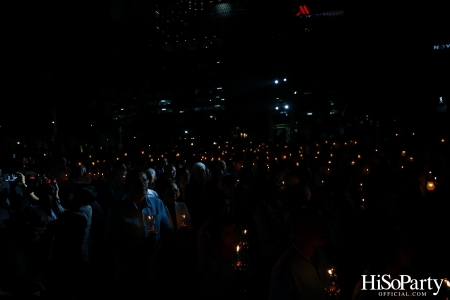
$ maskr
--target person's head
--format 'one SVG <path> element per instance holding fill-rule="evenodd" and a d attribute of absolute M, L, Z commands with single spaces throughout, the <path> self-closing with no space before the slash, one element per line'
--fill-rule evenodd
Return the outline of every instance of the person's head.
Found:
<path fill-rule="evenodd" d="M 79 178 L 85 176 L 87 173 L 86 169 L 84 165 L 79 165 L 75 170 L 75 178 Z"/>
<path fill-rule="evenodd" d="M 175 179 L 176 175 L 176 169 L 174 165 L 173 164 L 169 164 L 164 167 L 164 172 L 165 180 L 174 179 Z"/>
<path fill-rule="evenodd" d="M 114 171 L 116 175 L 125 176 L 127 169 L 126 164 L 120 161 L 115 162 Z"/>
<path fill-rule="evenodd" d="M 164 193 L 163 197 L 165 202 L 168 203 L 172 203 L 176 201 L 179 195 L 179 190 L 177 185 L 175 181 L 174 180 L 170 180 L 164 183 Z"/>
<path fill-rule="evenodd" d="M 153 168 L 149 168 L 145 170 L 145 173 L 149 181 L 148 186 L 148 188 L 153 189 L 155 182 L 157 178 L 156 176 L 156 172 Z"/>
<path fill-rule="evenodd" d="M 227 216 L 221 216 L 210 221 L 210 233 L 211 241 L 221 250 L 226 250 L 236 251 L 236 248 L 239 243 L 239 231 L 234 221 L 231 217 Z"/>
<path fill-rule="evenodd" d="M 62 157 L 58 160 L 58 164 L 60 167 L 64 167 L 65 169 L 67 162 L 67 160 L 63 157 Z"/>
<path fill-rule="evenodd" d="M 388 220 L 384 220 L 382 221 L 375 221 L 372 228 L 368 230 L 372 236 L 371 241 L 372 244 L 370 248 L 373 253 L 371 260 L 371 265 L 377 269 L 380 268 L 391 268 L 399 270 L 410 266 L 412 259 L 411 247 L 402 231 L 395 223 Z"/>
<path fill-rule="evenodd" d="M 212 177 L 211 170 L 208 166 L 206 169 L 206 175 L 205 180 L 207 181 L 211 180 Z"/>
<path fill-rule="evenodd" d="M 226 175 L 222 177 L 222 187 L 225 192 L 229 195 L 233 195 L 233 192 L 235 188 L 237 180 L 231 175 Z"/>
<path fill-rule="evenodd" d="M 225 173 L 224 172 L 222 169 L 213 169 L 211 176 L 212 181 L 216 184 L 220 186 Z"/>
<path fill-rule="evenodd" d="M 278 181 L 282 181 L 285 175 L 285 171 L 283 166 L 280 162 L 276 160 L 277 161 L 272 161 L 269 166 L 270 177 L 275 180 Z"/>
<path fill-rule="evenodd" d="M 225 160 L 221 160 L 217 162 L 216 167 L 218 169 L 223 171 L 223 173 L 226 173 L 227 169 L 227 166 Z"/>
<path fill-rule="evenodd" d="M 126 179 L 126 184 L 127 188 L 132 194 L 139 195 L 146 195 L 148 190 L 148 184 L 149 180 L 148 180 L 147 176 L 143 170 L 139 168 L 132 168 L 127 172 Z"/>
<path fill-rule="evenodd" d="M 206 180 L 206 167 L 203 163 L 199 162 L 196 162 L 192 167 L 192 173 L 194 181 L 200 184 L 204 183 Z"/>
<path fill-rule="evenodd" d="M 164 169 L 164 168 L 168 163 L 168 162 L 167 158 L 161 158 L 158 160 L 158 164 L 159 168 Z"/>
<path fill-rule="evenodd" d="M 323 216 L 320 211 L 314 208 L 308 207 L 303 207 L 295 214 L 293 214 L 294 242 L 297 246 L 301 248 L 306 247 L 310 249 L 316 249 L 324 246 L 326 241 L 326 233 Z"/>
<path fill-rule="evenodd" d="M 225 192 L 223 190 L 217 189 L 216 191 L 208 195 L 209 201 L 209 205 L 208 209 L 209 211 L 209 215 L 211 219 L 217 217 L 217 216 L 226 215 L 230 214 L 231 208 L 231 203 L 229 195 Z"/>
<path fill-rule="evenodd" d="M 74 197 L 74 201 L 80 205 L 88 205 L 96 200 L 97 194 L 95 187 L 90 184 L 78 184 L 75 186 Z"/>
<path fill-rule="evenodd" d="M 188 184 L 190 179 L 190 173 L 189 169 L 188 169 L 184 167 L 178 172 L 178 180 L 181 186 L 184 186 Z"/>

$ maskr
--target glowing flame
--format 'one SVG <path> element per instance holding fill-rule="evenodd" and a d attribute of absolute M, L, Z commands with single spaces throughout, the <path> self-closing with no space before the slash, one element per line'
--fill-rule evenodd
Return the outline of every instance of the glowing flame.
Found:
<path fill-rule="evenodd" d="M 449 288 L 450 290 L 450 281 L 448 279 L 444 279 L 445 282 L 448 289 Z"/>

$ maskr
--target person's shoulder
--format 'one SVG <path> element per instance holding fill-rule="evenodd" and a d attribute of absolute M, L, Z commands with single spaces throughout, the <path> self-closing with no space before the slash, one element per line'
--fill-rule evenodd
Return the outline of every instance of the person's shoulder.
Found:
<path fill-rule="evenodd" d="M 163 207 L 165 206 L 163 202 L 160 198 L 147 194 L 146 197 L 146 201 L 151 205 L 153 205 L 157 207 Z"/>
<path fill-rule="evenodd" d="M 186 210 L 187 210 L 187 207 L 185 203 L 183 202 L 176 201 L 175 204 L 176 205 L 180 208 Z"/>
<path fill-rule="evenodd" d="M 294 246 L 291 246 L 285 250 L 279 257 L 276 262 L 274 266 L 274 269 L 279 268 L 290 268 L 291 265 L 292 267 L 292 262 L 297 259 L 301 259 L 305 260 L 301 254 L 296 250 Z"/>

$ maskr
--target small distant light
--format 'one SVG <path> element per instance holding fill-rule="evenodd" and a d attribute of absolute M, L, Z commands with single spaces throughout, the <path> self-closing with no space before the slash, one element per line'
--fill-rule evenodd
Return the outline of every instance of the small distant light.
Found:
<path fill-rule="evenodd" d="M 185 131 L 185 133 L 188 133 L 188 131 Z"/>
<path fill-rule="evenodd" d="M 278 84 L 278 80 L 275 80 L 275 84 Z"/>
<path fill-rule="evenodd" d="M 191 143 L 191 146 L 193 146 L 193 143 Z"/>
<path fill-rule="evenodd" d="M 220 64 L 220 61 L 217 61 L 217 64 Z"/>
<path fill-rule="evenodd" d="M 278 106 L 274 108 L 277 110 L 280 108 Z"/>
<path fill-rule="evenodd" d="M 162 108 L 163 111 L 166 111 L 166 108 Z"/>
<path fill-rule="evenodd" d="M 288 109 L 290 107 L 287 105 L 285 105 L 285 109 Z"/>
<path fill-rule="evenodd" d="M 53 124 L 56 122 L 52 121 L 52 125 Z"/>
<path fill-rule="evenodd" d="M 312 112 L 308 112 L 308 113 L 306 114 L 310 116 L 314 114 Z"/>
<path fill-rule="evenodd" d="M 91 123 L 91 128 L 93 126 Z"/>
<path fill-rule="evenodd" d="M 283 81 L 286 82 L 287 80 L 288 79 L 284 78 Z"/>
<path fill-rule="evenodd" d="M 123 108 L 119 109 L 122 111 L 125 109 Z"/>
<path fill-rule="evenodd" d="M 294 94 L 297 94 L 297 91 L 294 91 Z"/>

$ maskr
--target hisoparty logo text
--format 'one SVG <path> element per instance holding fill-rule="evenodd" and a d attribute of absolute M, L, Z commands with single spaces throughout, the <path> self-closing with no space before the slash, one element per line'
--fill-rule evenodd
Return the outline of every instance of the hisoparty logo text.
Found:
<path fill-rule="evenodd" d="M 391 277 L 388 273 L 383 275 L 362 275 L 363 279 L 363 285 L 362 290 L 393 290 L 397 291 L 414 290 L 418 291 L 433 290 L 437 287 L 437 291 L 432 294 L 435 296 L 438 294 L 440 289 L 442 285 L 443 279 L 431 279 L 430 277 L 427 279 L 419 279 L 421 280 L 413 279 L 407 275 L 400 275 L 400 279 L 392 279 L 391 281 Z"/>

